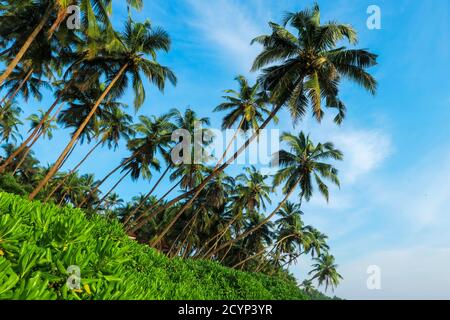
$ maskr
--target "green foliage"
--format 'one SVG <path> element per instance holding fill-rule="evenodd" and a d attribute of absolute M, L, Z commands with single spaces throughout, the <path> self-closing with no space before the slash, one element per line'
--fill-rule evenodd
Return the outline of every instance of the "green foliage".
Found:
<path fill-rule="evenodd" d="M 28 193 L 29 191 L 24 186 L 17 182 L 15 178 L 10 174 L 4 174 L 0 175 L 0 191 L 17 194 L 20 195 L 24 195 Z"/>
<path fill-rule="evenodd" d="M 82 211 L 29 201 L 15 195 L 0 192 L 0 299 L 67 299 L 72 300 L 89 299 L 93 300 L 116 299 L 288 299 L 309 299 L 297 286 L 294 281 L 252 273 L 243 272 L 227 268 L 213 262 L 197 260 L 170 259 L 154 250 L 129 239 L 119 223 L 96 216 L 88 219 Z M 68 270 L 69 266 L 79 266 L 81 283 L 79 289 L 70 289 L 66 284 L 69 277 Z"/>

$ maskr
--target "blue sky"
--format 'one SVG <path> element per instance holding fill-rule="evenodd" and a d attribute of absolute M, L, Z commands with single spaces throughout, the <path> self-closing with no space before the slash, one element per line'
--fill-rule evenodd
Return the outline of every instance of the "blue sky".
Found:
<path fill-rule="evenodd" d="M 328 116 L 319 126 L 309 116 L 294 129 L 287 114 L 281 114 L 278 128 L 284 131 L 306 130 L 317 141 L 332 141 L 345 153 L 345 160 L 339 164 L 342 183 L 341 189 L 333 189 L 329 204 L 317 197 L 304 206 L 304 220 L 327 234 L 344 280 L 335 293 L 343 298 L 450 298 L 450 180 L 450 125 L 450 84 L 447 73 L 450 68 L 449 2 L 440 0 L 426 1 L 332 0 L 320 2 L 323 22 L 331 19 L 352 24 L 359 32 L 360 42 L 357 47 L 368 48 L 379 55 L 379 65 L 372 70 L 379 83 L 379 92 L 374 98 L 357 87 L 344 84 L 341 95 L 349 110 L 347 119 L 341 127 L 335 126 Z M 230 0 L 205 1 L 195 0 L 147 0 L 143 11 L 134 15 L 138 20 L 147 18 L 169 31 L 173 41 L 171 53 L 158 58 L 176 72 L 179 82 L 176 88 L 168 87 L 163 95 L 147 85 L 147 101 L 139 114 L 159 114 L 174 107 L 180 108 L 193 107 L 200 115 L 211 117 L 213 127 L 220 127 L 221 115 L 212 113 L 212 109 L 221 102 L 222 90 L 235 87 L 234 77 L 241 73 L 254 80 L 257 75 L 248 71 L 259 47 L 249 45 L 252 37 L 269 32 L 267 21 L 279 22 L 284 11 L 295 11 L 311 5 L 313 1 L 261 0 L 236 1 Z M 101 177 L 115 166 L 127 154 L 122 145 L 117 152 L 100 150 L 84 167 Z M 67 140 L 66 133 L 60 133 L 50 142 L 40 142 L 35 151 L 44 162 L 53 162 Z M 368 30 L 366 8 L 373 3 L 381 8 L 382 26 L 380 30 Z M 127 182 L 117 189 L 122 197 L 126 199 L 150 188 L 148 182 Z M 381 290 L 367 290 L 367 267 L 375 264 L 381 268 Z M 309 267 L 310 260 L 304 259 L 291 270 L 301 281 Z M 52 102 L 50 93 L 41 103 L 32 101 L 25 109 L 28 114 L 39 107 L 45 108 Z M 113 21 L 120 22 L 127 16 L 124 8 L 117 1 Z M 66 165 L 71 166 L 78 161 L 75 156 Z M 131 94 L 122 100 L 131 103 Z M 80 146 L 80 155 L 89 147 Z M 241 169 L 233 166 L 232 172 Z"/>

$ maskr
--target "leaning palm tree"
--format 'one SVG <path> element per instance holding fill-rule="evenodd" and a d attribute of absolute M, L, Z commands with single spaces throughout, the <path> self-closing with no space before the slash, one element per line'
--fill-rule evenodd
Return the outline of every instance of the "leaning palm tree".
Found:
<path fill-rule="evenodd" d="M 326 254 L 314 259 L 314 261 L 317 263 L 313 264 L 314 269 L 309 272 L 309 275 L 312 275 L 311 281 L 317 279 L 319 286 L 325 284 L 325 291 L 327 291 L 329 286 L 333 291 L 339 285 L 340 281 L 343 277 L 337 272 L 337 267 L 338 267 L 335 263 L 335 259 L 332 255 Z"/>
<path fill-rule="evenodd" d="M 231 207 L 230 212 L 233 216 L 225 226 L 205 243 L 199 253 L 206 255 L 211 252 L 229 230 L 232 225 L 238 223 L 242 222 L 242 218 L 247 218 L 258 211 L 266 209 L 266 203 L 271 205 L 270 193 L 274 190 L 267 182 L 268 176 L 261 173 L 253 166 L 245 168 L 245 173 L 237 176 L 235 181 L 239 184 L 235 187 L 236 191 L 235 198 Z M 213 241 L 215 241 L 206 253 L 203 250 Z"/>
<path fill-rule="evenodd" d="M 45 121 L 39 132 L 30 144 L 25 150 L 22 156 L 13 173 L 15 173 L 26 159 L 31 149 L 40 137 L 44 137 L 50 140 L 53 138 L 53 131 L 58 128 L 55 123 L 55 119 L 59 111 L 59 109 L 52 118 Z M 43 117 L 45 117 L 45 112 L 39 109 L 39 114 L 33 114 L 26 119 L 31 121 L 31 127 L 30 131 L 33 131 L 41 122 Z"/>
<path fill-rule="evenodd" d="M 313 293 L 315 289 L 312 281 L 308 279 L 306 279 L 300 284 L 300 288 L 306 293 L 309 294 Z"/>
<path fill-rule="evenodd" d="M 172 158 L 174 172 L 169 176 L 172 181 L 179 179 L 172 188 L 180 185 L 183 190 L 193 190 L 199 183 L 203 181 L 206 172 L 206 166 L 201 163 L 198 165 L 196 156 L 205 156 L 206 160 L 210 158 L 204 155 L 203 150 L 212 142 L 203 139 L 193 139 L 193 141 L 186 142 L 186 148 L 181 149 L 178 155 L 182 162 Z M 210 124 L 209 118 L 205 117 L 199 117 L 195 111 L 188 107 L 184 112 L 177 109 L 172 109 L 169 113 L 173 119 L 173 123 L 175 127 L 186 132 L 192 137 L 199 135 L 203 138 L 206 135 L 211 135 L 209 129 L 202 127 Z M 150 215 L 142 215 L 136 220 L 132 230 L 136 231 L 152 219 L 163 210 L 167 209 L 170 205 L 166 204 L 159 209 L 155 211 Z M 167 226 L 172 226 L 178 219 L 181 215 L 176 214 Z"/>
<path fill-rule="evenodd" d="M 316 4 L 312 10 L 305 10 L 287 15 L 282 26 L 271 22 L 272 34 L 258 37 L 252 41 L 263 44 L 263 50 L 256 59 L 253 66 L 254 71 L 264 68 L 260 81 L 263 90 L 269 91 L 270 101 L 274 106 L 270 114 L 251 137 L 236 151 L 232 157 L 215 170 L 196 188 L 185 193 L 168 202 L 169 207 L 188 197 L 193 201 L 212 178 L 217 174 L 224 171 L 259 135 L 275 117 L 284 106 L 290 111 L 294 123 L 300 120 L 305 114 L 310 104 L 318 121 L 323 117 L 322 103 L 323 99 L 327 107 L 334 108 L 338 111 L 335 121 L 340 124 L 345 116 L 345 106 L 339 97 L 339 86 L 342 79 L 347 79 L 361 85 L 374 95 L 376 88 L 376 80 L 366 71 L 370 67 L 375 66 L 377 56 L 365 50 L 355 49 L 348 49 L 340 45 L 342 40 L 348 40 L 352 45 L 356 43 L 357 39 L 356 31 L 350 26 L 331 22 L 321 25 L 319 8 Z M 289 24 L 296 31 L 297 37 L 287 29 Z M 188 202 L 180 211 L 185 210 L 192 204 Z"/>
<path fill-rule="evenodd" d="M 79 6 L 82 15 L 81 19 L 85 32 L 89 37 L 94 38 L 102 34 L 101 26 L 107 26 L 106 31 L 111 34 L 113 33 L 109 18 L 111 11 L 112 0 L 38 0 L 34 1 L 28 0 L 7 0 L 3 14 L 0 21 L 3 28 L 0 29 L 1 36 L 7 36 L 6 40 L 13 43 L 8 53 L 15 53 L 14 54 L 6 69 L 0 76 L 0 86 L 2 85 L 29 50 L 32 45 L 36 42 L 39 35 L 45 32 L 45 37 L 50 41 L 61 24 L 68 16 L 70 11 L 68 11 L 69 6 L 75 5 Z M 15 27 L 20 18 L 27 19 L 33 18 L 25 30 L 16 30 Z M 142 1 L 134 0 L 127 0 L 128 4 L 138 9 L 142 7 Z"/>
<path fill-rule="evenodd" d="M 131 125 L 132 117 L 128 114 L 119 108 L 112 108 L 112 110 L 103 112 L 101 117 L 98 121 L 98 133 L 96 131 L 97 141 L 94 145 L 70 172 L 59 182 L 47 196 L 46 201 L 64 184 L 66 179 L 77 172 L 77 171 L 83 164 L 100 146 L 105 145 L 110 149 L 116 149 L 121 139 L 128 141 L 135 133 Z M 109 107 L 110 107 L 110 104 L 105 104 Z"/>
<path fill-rule="evenodd" d="M 152 28 L 149 22 L 142 23 L 138 23 L 128 20 L 125 27 L 125 31 L 120 36 L 120 41 L 113 48 L 109 48 L 103 52 L 103 56 L 95 59 L 102 59 L 112 64 L 114 76 L 104 91 L 93 106 L 86 118 L 75 133 L 70 141 L 46 176 L 29 196 L 32 200 L 58 170 L 62 162 L 74 145 L 102 102 L 116 85 L 124 90 L 127 84 L 129 75 L 133 79 L 134 101 L 134 105 L 136 109 L 142 106 L 145 99 L 145 91 L 141 75 L 142 73 L 154 84 L 161 90 L 163 90 L 167 79 L 174 84 L 176 83 L 176 78 L 172 71 L 168 68 L 159 64 L 156 60 L 157 51 L 160 50 L 168 51 L 170 47 L 170 40 L 168 34 L 160 28 Z M 79 64 L 86 64 L 85 67 L 89 69 L 91 59 L 86 57 Z"/>
<path fill-rule="evenodd" d="M 172 168 L 172 164 L 170 160 L 170 154 L 169 149 L 171 142 L 171 134 L 176 127 L 171 121 L 174 114 L 172 111 L 159 117 L 154 116 L 150 118 L 145 116 L 140 116 L 140 123 L 134 125 L 134 129 L 137 133 L 140 136 L 129 143 L 136 148 L 140 148 L 145 153 L 147 158 L 156 159 L 157 155 L 160 155 L 166 163 L 166 168 L 147 194 L 142 198 L 140 202 L 129 214 L 124 220 L 124 225 L 127 225 L 128 223 L 137 213 L 152 195 L 153 193 L 164 178 Z M 153 175 L 149 174 L 145 176 L 151 177 Z"/>
<path fill-rule="evenodd" d="M 270 221 L 295 191 L 300 187 L 299 198 L 301 203 L 302 199 L 309 201 L 313 193 L 313 181 L 315 181 L 321 194 L 328 200 L 329 196 L 328 186 L 321 180 L 324 178 L 339 186 L 338 171 L 333 165 L 325 162 L 327 160 L 342 160 L 343 156 L 339 150 L 335 149 L 333 144 L 330 142 L 315 144 L 301 131 L 297 137 L 285 132 L 281 137 L 281 141 L 286 143 L 290 147 L 291 151 L 282 150 L 274 155 L 279 160 L 280 168 L 274 177 L 274 186 L 277 187 L 284 183 L 282 191 L 285 196 L 272 213 L 267 216 L 260 224 L 249 230 L 237 236 L 208 255 L 210 257 L 220 250 L 229 245 L 244 238 L 251 233 L 257 231 L 259 227 Z"/>
<path fill-rule="evenodd" d="M 0 117 L 0 141 L 10 142 L 10 140 L 17 141 L 17 138 L 20 137 L 19 126 L 22 125 L 22 121 L 20 119 L 20 115 L 23 111 L 12 101 L 5 111 Z"/>
<path fill-rule="evenodd" d="M 26 103 L 32 94 L 36 100 L 40 101 L 42 98 L 42 94 L 41 92 L 42 88 L 50 89 L 50 86 L 47 81 L 42 79 L 42 74 L 33 74 L 35 71 L 35 69 L 29 67 L 25 69 L 21 65 L 12 73 L 8 80 L 4 83 L 3 87 L 7 92 L 0 102 L 0 106 L 6 105 L 20 95 L 22 95 Z M 48 73 L 47 75 L 51 77 Z"/>
<path fill-rule="evenodd" d="M 285 105 L 290 112 L 294 121 L 299 120 L 306 112 L 309 101 L 312 105 L 313 113 L 317 120 L 321 120 L 324 114 L 322 103 L 323 99 L 327 108 L 335 108 L 339 111 L 334 121 L 341 123 L 345 115 L 345 106 L 339 98 L 339 86 L 343 78 L 356 82 L 373 94 L 375 93 L 377 84 L 374 78 L 365 70 L 375 65 L 377 56 L 365 50 L 351 49 L 337 45 L 343 40 L 347 40 L 352 46 L 358 42 L 356 31 L 349 25 L 339 24 L 335 22 L 321 23 L 319 6 L 315 4 L 313 8 L 299 12 L 286 14 L 282 25 L 270 23 L 272 34 L 260 36 L 252 41 L 263 45 L 263 51 L 257 56 L 252 67 L 254 71 L 264 68 L 260 79 L 264 88 L 272 93 L 272 101 L 278 109 Z M 295 30 L 294 34 L 289 31 L 289 27 Z"/>
<path fill-rule="evenodd" d="M 251 129 L 255 132 L 264 120 L 266 116 L 270 114 L 270 109 L 267 107 L 268 103 L 268 99 L 267 94 L 263 91 L 261 91 L 259 83 L 255 83 L 252 87 L 244 76 L 240 75 L 235 79 L 239 85 L 239 89 L 238 91 L 231 89 L 226 90 L 227 95 L 222 97 L 227 101 L 217 106 L 214 110 L 215 112 L 226 111 L 230 112 L 223 118 L 222 125 L 222 130 L 230 129 L 237 124 L 237 128 L 232 138 L 229 142 L 223 154 L 217 163 L 217 167 L 221 165 L 238 134 L 242 130 L 246 132 Z"/>

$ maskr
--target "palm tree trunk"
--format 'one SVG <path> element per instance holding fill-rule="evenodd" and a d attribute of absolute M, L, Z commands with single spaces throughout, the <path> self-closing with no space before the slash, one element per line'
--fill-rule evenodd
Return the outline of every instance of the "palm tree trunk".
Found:
<path fill-rule="evenodd" d="M 241 214 L 238 214 L 231 220 L 230 221 L 224 229 L 225 230 L 220 230 L 219 232 L 206 242 L 204 246 L 200 249 L 199 253 L 204 250 L 209 243 L 215 239 L 217 239 L 211 248 L 204 254 L 206 256 L 211 250 L 215 250 L 214 249 L 222 238 L 224 236 L 231 226 L 237 219 L 240 215 Z"/>
<path fill-rule="evenodd" d="M 168 191 L 154 204 L 148 209 L 137 219 L 136 219 L 135 223 L 139 223 L 137 225 L 133 227 L 131 226 L 127 228 L 127 230 L 133 232 L 133 233 L 137 231 L 141 228 L 158 214 L 162 211 L 161 210 L 157 210 L 148 216 L 145 215 L 153 209 L 156 208 L 159 203 L 164 200 L 166 196 L 167 196 L 181 183 L 182 179 L 181 179 Z"/>
<path fill-rule="evenodd" d="M 125 72 L 128 66 L 127 62 L 121 69 L 102 94 L 97 101 L 84 121 L 73 136 L 71 140 L 59 157 L 56 162 L 50 170 L 46 176 L 29 196 L 30 200 L 34 199 L 40 191 L 56 173 L 61 163 L 64 159 L 69 151 L 73 146 L 97 110 L 99 106 L 109 93 L 116 83 L 122 76 Z"/>
<path fill-rule="evenodd" d="M 22 156 L 19 162 L 15 168 L 12 174 L 14 175 L 16 172 L 21 166 L 26 159 L 31 150 L 32 147 L 40 137 L 42 133 L 41 133 L 37 135 L 36 135 L 32 142 L 31 142 L 30 146 L 27 147 L 25 152 Z"/>
<path fill-rule="evenodd" d="M 264 129 L 270 122 L 276 114 L 281 108 L 281 104 L 275 108 L 264 122 L 243 145 L 239 149 L 232 157 L 218 168 L 214 170 L 208 177 L 204 179 L 202 183 L 191 191 L 195 195 L 183 206 L 179 212 L 163 231 L 155 240 L 151 245 L 153 246 L 157 244 L 165 235 L 175 223 L 187 208 L 192 205 L 193 201 L 197 198 L 201 191 L 206 187 L 207 183 L 217 175 L 225 170 L 242 152 L 246 150 L 249 145 L 259 136 L 260 131 Z M 166 206 L 172 205 L 173 201 L 172 201 Z M 190 193 L 188 191 L 185 195 Z M 182 197 L 183 195 L 179 196 Z"/>
<path fill-rule="evenodd" d="M 281 268 L 283 268 L 287 265 L 291 264 L 294 260 L 298 259 L 304 252 L 300 252 L 302 253 L 296 255 L 288 261 L 281 266 Z"/>
<path fill-rule="evenodd" d="M 28 37 L 15 57 L 9 64 L 7 68 L 4 73 L 0 77 L 0 86 L 1 86 L 21 60 L 37 36 L 42 30 L 49 19 L 52 12 L 51 6 L 49 6 L 46 11 L 44 15 L 39 23 Z"/>
<path fill-rule="evenodd" d="M 60 8 L 56 19 L 50 28 L 47 34 L 47 38 L 50 40 L 52 37 L 54 33 L 59 27 L 60 25 L 68 15 L 67 10 L 64 8 Z"/>
<path fill-rule="evenodd" d="M 226 156 L 234 142 L 240 130 L 241 130 L 245 120 L 245 117 L 243 116 L 238 128 L 234 134 L 226 149 L 220 159 L 219 159 L 215 168 L 216 169 L 221 165 Z"/>
<path fill-rule="evenodd" d="M 45 133 L 47 128 L 42 128 L 38 134 L 36 136 L 28 147 L 25 153 L 22 157 L 15 169 L 13 173 L 13 176 L 15 173 L 21 166 L 26 159 L 26 158 L 31 150 L 31 149 L 40 137 Z M 63 105 L 61 105 L 55 113 L 50 120 L 50 123 L 55 120 L 60 111 L 61 110 Z"/>
<path fill-rule="evenodd" d="M 6 106 L 2 108 L 2 113 L 3 113 L 10 108 L 12 102 L 19 92 L 30 78 L 34 71 L 34 69 L 30 69 L 26 75 L 24 79 L 22 79 L 20 83 L 14 91 L 9 97 L 7 103 L 4 105 Z M 3 105 L 4 100 L 5 100 L 8 95 L 6 95 L 2 100 L 1 104 Z"/>
<path fill-rule="evenodd" d="M 21 166 L 26 159 L 26 158 L 31 150 L 31 149 L 40 137 L 45 133 L 47 128 L 41 128 L 40 132 L 38 133 L 31 143 L 27 148 L 26 152 L 24 154 L 13 172 L 13 176 L 16 172 Z M 59 113 L 62 108 L 63 105 L 60 106 L 60 107 L 55 113 L 50 120 L 50 123 L 55 120 L 55 119 Z"/>
<path fill-rule="evenodd" d="M 123 166 L 127 164 L 130 160 L 131 162 L 132 157 L 127 160 L 128 161 L 122 162 L 110 172 L 97 184 L 95 188 L 90 191 L 89 193 L 78 206 L 78 208 L 81 208 L 89 199 L 94 193 L 98 191 L 101 185 Z"/>
<path fill-rule="evenodd" d="M 168 165 L 164 172 L 160 177 L 159 179 L 149 192 L 146 195 L 135 209 L 130 213 L 126 219 L 123 224 L 126 225 L 132 217 L 134 217 L 138 211 L 142 206 L 150 197 L 153 193 L 156 188 L 168 172 L 172 166 Z"/>
<path fill-rule="evenodd" d="M 0 173 L 2 173 L 6 168 L 14 159 L 18 155 L 26 148 L 28 144 L 35 136 L 39 131 L 54 109 L 59 103 L 60 99 L 60 97 L 58 97 L 53 104 L 47 111 L 44 115 L 40 122 L 29 136 L 8 158 L 0 167 Z"/>
<path fill-rule="evenodd" d="M 170 254 L 174 248 L 178 240 L 184 233 L 186 229 L 190 226 L 189 231 L 182 243 L 179 247 L 180 248 L 176 251 L 175 256 L 179 255 L 188 238 L 191 233 L 197 217 L 198 215 L 198 211 L 189 221 L 184 227 L 178 236 L 175 240 L 173 244 L 168 253 L 168 256 L 170 256 Z"/>
<path fill-rule="evenodd" d="M 266 248 L 264 248 L 264 249 L 260 251 L 254 255 L 249 257 L 238 263 L 233 266 L 232 268 L 236 268 L 241 265 L 246 263 L 246 262 L 255 258 L 261 255 L 266 252 Z M 274 244 L 273 246 L 277 246 L 277 245 L 285 240 L 294 236 L 295 236 L 295 234 L 291 234 L 291 235 L 286 236 L 281 239 Z"/>
<path fill-rule="evenodd" d="M 232 244 L 244 238 L 250 234 L 256 231 L 271 220 L 272 218 L 279 210 L 289 198 L 295 190 L 298 185 L 300 182 L 301 178 L 299 178 L 296 183 L 286 195 L 284 198 L 268 217 L 254 227 L 222 245 L 214 251 L 207 256 L 206 258 L 210 258 L 211 257 L 218 252 L 226 247 L 227 245 Z"/>
<path fill-rule="evenodd" d="M 227 250 L 221 259 L 220 261 L 221 265 L 222 263 L 232 248 L 232 246 L 234 245 L 230 244 Z"/>
<path fill-rule="evenodd" d="M 62 168 L 74 151 L 78 142 L 78 140 L 72 147 L 58 167 L 57 170 L 58 171 Z"/>
<path fill-rule="evenodd" d="M 103 141 L 101 139 L 86 155 L 64 178 L 61 181 L 52 191 L 47 197 L 45 200 L 46 203 L 60 187 L 66 182 L 68 178 L 74 174 L 78 169 L 87 159 L 96 149 Z"/>
<path fill-rule="evenodd" d="M 66 196 L 67 196 L 67 192 L 65 192 L 62 197 L 59 203 L 58 202 L 58 206 L 61 206 L 64 201 Z"/>
<path fill-rule="evenodd" d="M 186 256 L 189 252 L 192 247 L 192 244 L 190 243 L 188 243 L 184 252 L 181 258 L 184 259 L 186 258 Z"/>
<path fill-rule="evenodd" d="M 95 210 L 97 210 L 100 206 L 107 198 L 115 189 L 128 175 L 131 171 L 133 169 L 129 169 L 117 182 L 103 197 L 99 202 L 96 207 Z"/>

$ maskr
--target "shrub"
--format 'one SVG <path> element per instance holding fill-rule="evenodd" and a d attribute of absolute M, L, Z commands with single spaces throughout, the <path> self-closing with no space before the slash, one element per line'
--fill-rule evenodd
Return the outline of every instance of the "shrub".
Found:
<path fill-rule="evenodd" d="M 154 250 L 129 239 L 118 222 L 107 220 L 99 216 L 94 216 L 88 219 L 82 211 L 29 201 L 17 196 L 0 192 L 0 299 L 152 299 L 234 299 L 307 299 L 306 295 L 296 286 L 295 282 L 259 274 L 240 272 L 209 261 L 170 259 Z M 80 285 L 71 289 L 67 286 L 69 266 L 77 266 L 80 271 Z"/>

